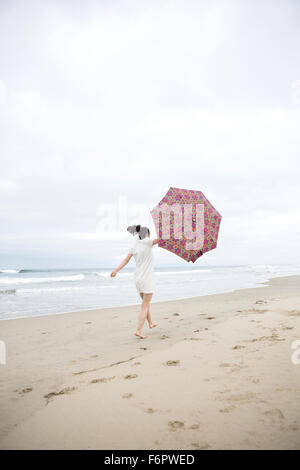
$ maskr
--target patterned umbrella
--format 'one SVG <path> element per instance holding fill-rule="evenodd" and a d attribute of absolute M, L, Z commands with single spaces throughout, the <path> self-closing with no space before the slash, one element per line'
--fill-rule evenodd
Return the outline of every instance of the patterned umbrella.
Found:
<path fill-rule="evenodd" d="M 206 252 L 216 248 L 220 224 L 222 217 L 204 195 L 201 191 L 196 191 L 170 187 L 165 196 L 151 212 L 159 240 L 159 246 L 172 252 L 186 260 L 194 262 Z"/>

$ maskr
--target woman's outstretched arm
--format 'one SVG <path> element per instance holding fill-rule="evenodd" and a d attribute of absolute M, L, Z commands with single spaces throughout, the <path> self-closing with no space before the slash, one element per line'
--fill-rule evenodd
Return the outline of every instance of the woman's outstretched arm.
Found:
<path fill-rule="evenodd" d="M 158 238 L 154 239 L 153 240 L 152 245 L 158 244 L 159 240 Z"/>
<path fill-rule="evenodd" d="M 113 277 L 115 277 L 118 272 L 125 266 L 127 265 L 133 255 L 132 254 L 128 254 L 126 257 L 116 269 L 112 271 L 110 276 Z"/>

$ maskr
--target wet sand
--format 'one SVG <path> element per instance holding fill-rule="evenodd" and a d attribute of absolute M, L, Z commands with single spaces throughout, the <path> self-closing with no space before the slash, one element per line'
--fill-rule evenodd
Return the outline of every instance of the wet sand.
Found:
<path fill-rule="evenodd" d="M 300 339 L 300 275 L 283 278 L 274 278 L 258 288 L 238 290 L 228 293 L 152 304 L 152 317 L 159 325 L 151 330 L 143 329 L 149 338 L 143 340 L 136 338 L 134 334 L 139 306 L 92 310 L 59 315 L 0 321 L 0 339 L 5 341 L 7 350 L 7 365 L 0 365 L 0 449 L 300 449 L 300 364 L 292 363 L 292 353 L 297 361 L 300 356 L 292 346 L 293 342 Z"/>

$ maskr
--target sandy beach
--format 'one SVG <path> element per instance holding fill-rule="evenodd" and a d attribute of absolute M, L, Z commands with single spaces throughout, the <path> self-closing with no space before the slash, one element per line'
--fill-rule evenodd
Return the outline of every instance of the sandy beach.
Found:
<path fill-rule="evenodd" d="M 0 449 L 300 449 L 300 364 L 292 363 L 292 342 L 300 339 L 300 275 L 271 279 L 258 288 L 239 290 L 228 293 L 152 304 L 152 316 L 159 326 L 147 331 L 148 339 L 141 340 L 133 336 L 139 306 L 92 310 L 50 316 L 0 321 L 0 339 L 6 342 L 8 364 L 0 366 Z"/>

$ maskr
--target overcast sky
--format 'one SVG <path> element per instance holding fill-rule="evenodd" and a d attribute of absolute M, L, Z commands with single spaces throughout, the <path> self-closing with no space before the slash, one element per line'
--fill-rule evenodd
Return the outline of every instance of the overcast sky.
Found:
<path fill-rule="evenodd" d="M 125 231 L 127 222 L 148 224 L 150 210 L 163 196 L 170 186 L 201 190 L 223 216 L 217 249 L 205 255 L 198 264 L 241 264 L 300 263 L 300 4 L 299 0 L 173 1 L 162 0 L 92 1 L 30 1 L 0 0 L 0 267 L 87 267 L 114 266 L 126 253 L 129 240 Z M 156 247 L 156 264 L 187 264 L 174 255 Z M 108 209 L 112 214 L 105 232 L 103 228 L 104 215 Z M 128 218 L 121 207 L 128 206 Z"/>

